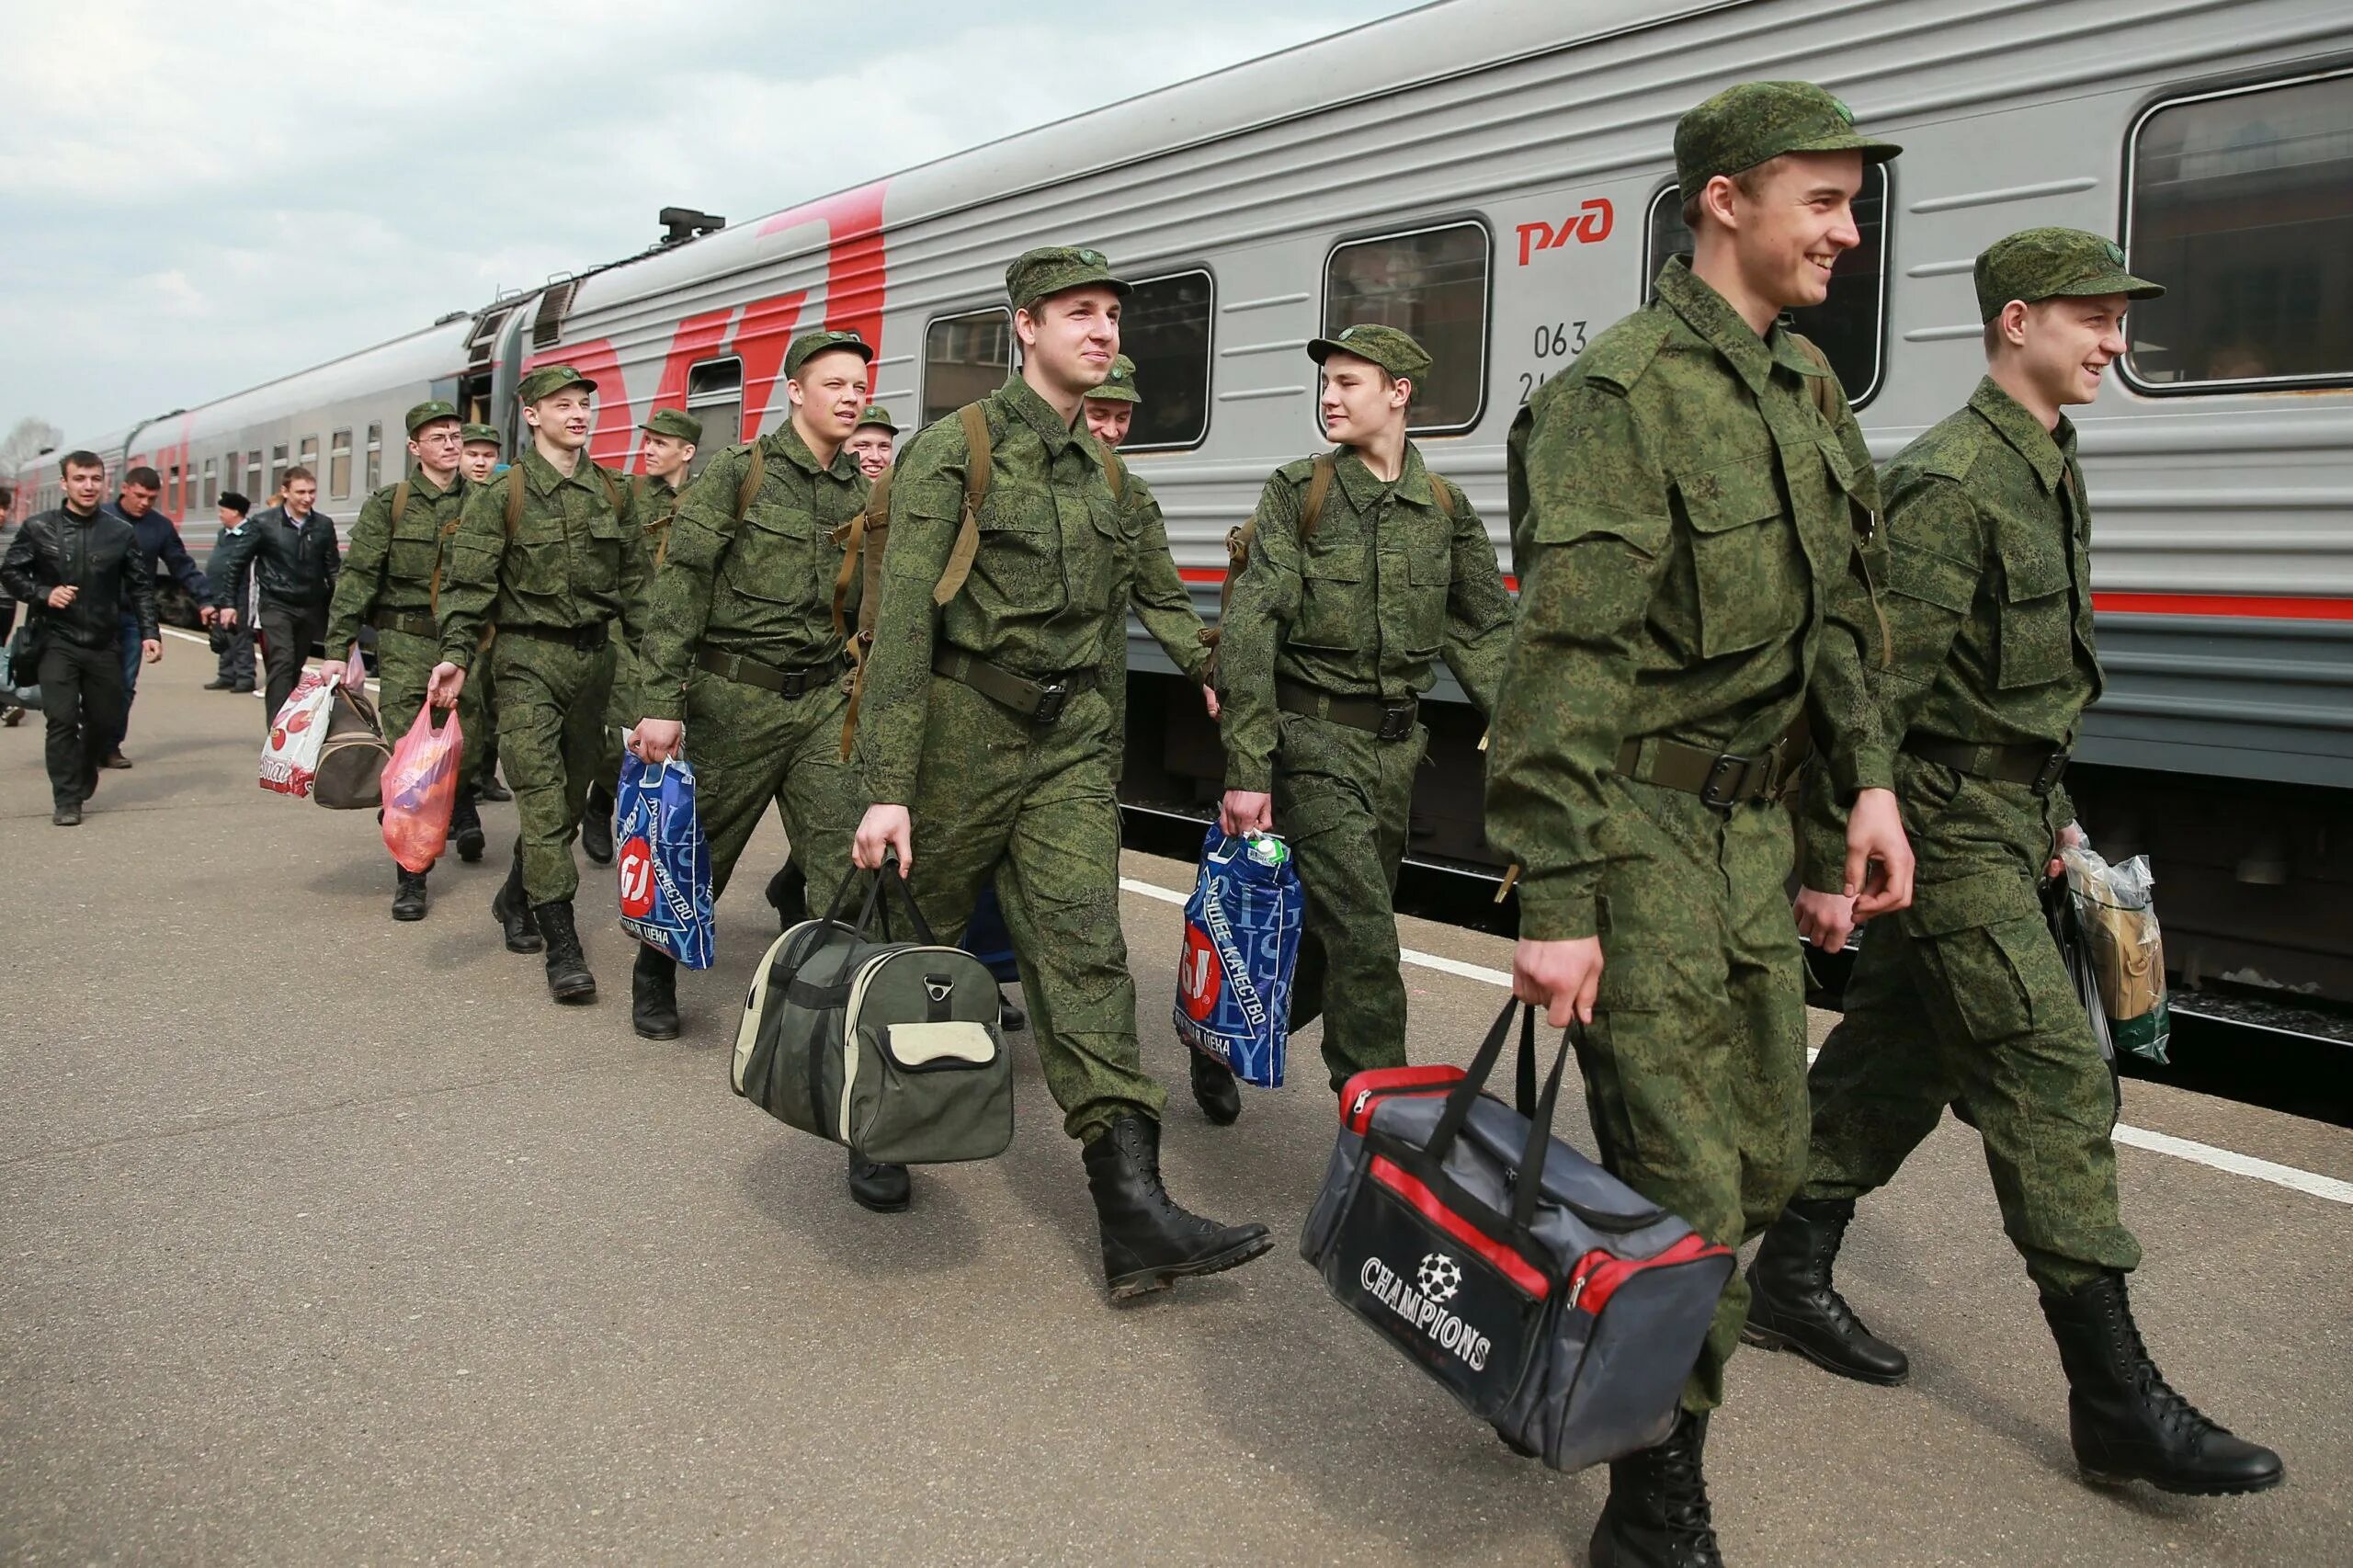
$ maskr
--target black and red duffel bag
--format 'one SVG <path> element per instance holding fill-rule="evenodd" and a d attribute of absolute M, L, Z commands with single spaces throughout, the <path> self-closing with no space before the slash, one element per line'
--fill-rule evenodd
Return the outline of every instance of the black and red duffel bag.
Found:
<path fill-rule="evenodd" d="M 1549 1133 L 1570 1046 L 1565 1040 L 1539 1096 L 1535 1093 L 1534 1011 L 1523 1014 L 1518 1046 L 1518 1109 L 1481 1092 L 1510 1034 L 1517 1002 L 1506 1005 L 1467 1072 L 1445 1065 L 1358 1073 L 1341 1091 L 1342 1131 L 1302 1237 L 1302 1254 L 1336 1297 L 1444 1385 L 1514 1449 L 1571 1471 L 1650 1447 L 1665 1438 L 1735 1258 Z"/>

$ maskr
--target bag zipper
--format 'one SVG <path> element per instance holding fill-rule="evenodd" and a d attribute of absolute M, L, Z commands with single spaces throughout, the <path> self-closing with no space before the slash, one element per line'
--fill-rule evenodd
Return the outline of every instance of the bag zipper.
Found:
<path fill-rule="evenodd" d="M 1353 1074 L 1344 1085 L 1339 1098 L 1340 1118 L 1347 1130 L 1361 1134 L 1368 1131 L 1371 1113 L 1380 1102 L 1390 1097 L 1423 1097 L 1443 1094 L 1463 1079 L 1463 1070 L 1447 1064 L 1369 1070 Z"/>
<path fill-rule="evenodd" d="M 1567 1305 L 1572 1310 L 1580 1308 L 1597 1316 L 1619 1289 L 1638 1273 L 1647 1269 L 1688 1264 L 1717 1256 L 1730 1256 L 1730 1249 L 1708 1242 L 1696 1233 L 1688 1234 L 1651 1258 L 1625 1258 L 1597 1249 L 1583 1256 L 1572 1270 Z"/>

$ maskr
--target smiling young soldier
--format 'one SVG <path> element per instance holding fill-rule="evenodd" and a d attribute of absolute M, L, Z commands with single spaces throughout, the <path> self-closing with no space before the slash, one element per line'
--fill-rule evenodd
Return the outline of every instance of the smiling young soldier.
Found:
<path fill-rule="evenodd" d="M 1217 681 L 1227 763 L 1221 822 L 1227 832 L 1275 831 L 1289 842 L 1306 903 L 1290 1017 L 1293 1031 L 1323 1015 L 1322 1051 L 1335 1092 L 1355 1072 L 1404 1064 L 1407 1006 L 1392 902 L 1427 732 L 1415 718 L 1440 656 L 1483 715 L 1492 713 L 1509 644 L 1514 612 L 1484 525 L 1456 485 L 1430 472 L 1406 432 L 1412 398 L 1431 369 L 1431 358 L 1413 337 L 1392 326 L 1366 323 L 1309 344 L 1308 355 L 1323 366 L 1322 416 L 1336 450 L 1287 464 L 1267 481 L 1252 521 L 1250 546 L 1222 623 Z M 1193 1093 L 1212 1121 L 1230 1122 L 1240 1109 L 1233 1074 L 1224 1065 L 1193 1053 Z"/>
<path fill-rule="evenodd" d="M 800 335 L 783 358 L 791 417 L 754 443 L 723 452 L 682 495 L 652 589 L 633 749 L 649 763 L 683 752 L 696 766 L 698 810 L 710 847 L 714 898 L 722 893 L 770 801 L 778 805 L 793 853 L 810 879 L 808 903 L 822 912 L 848 869 L 851 840 L 863 802 L 855 767 L 842 759 L 847 648 L 833 620 L 833 592 L 845 551 L 831 536 L 863 509 L 869 486 L 845 446 L 864 405 L 871 349 L 853 332 L 821 330 Z M 632 1022 L 642 1037 L 668 1040 L 679 1034 L 674 961 L 651 948 L 640 948 L 632 984 Z M 853 1154 L 852 1187 L 870 1206 L 904 1203 L 904 1175 L 892 1193 L 875 1193 Z M 760 478 L 747 505 L 743 493 L 756 464 Z"/>
<path fill-rule="evenodd" d="M 1249 1262 L 1272 1244 L 1264 1225 L 1222 1225 L 1182 1210 L 1165 1190 L 1158 1167 L 1163 1090 L 1142 1069 L 1119 903 L 1120 835 L 1108 704 L 1097 685 L 1126 557 L 1121 508 L 1107 484 L 1102 449 L 1080 424 L 1082 398 L 1107 379 L 1118 351 L 1120 302 L 1129 290 L 1096 250 L 1046 247 L 1022 255 L 1006 273 L 1023 368 L 992 396 L 920 432 L 896 466 L 875 644 L 869 660 L 858 740 L 873 800 L 857 835 L 857 863 L 873 869 L 893 850 L 926 919 L 944 941 L 961 933 L 981 888 L 994 877 L 1016 952 L 1045 1076 L 1082 1151 L 1097 1216 L 1107 1279 L 1115 1299 Z M 988 486 L 972 532 L 961 526 L 983 436 L 989 450 Z"/>
<path fill-rule="evenodd" d="M 478 801 L 506 801 L 513 798 L 497 778 L 497 716 L 492 681 L 484 679 L 468 683 L 457 709 L 465 733 L 460 778 L 472 787 Z M 469 486 L 485 484 L 499 469 L 503 441 L 495 426 L 470 421 L 461 427 L 461 472 Z"/>
<path fill-rule="evenodd" d="M 646 591 L 651 593 L 651 571 L 662 559 L 682 481 L 692 461 L 702 433 L 701 422 L 676 408 L 656 410 L 640 427 L 642 472 L 630 482 L 637 515 L 644 524 L 644 543 L 649 570 Z M 612 864 L 615 794 L 629 730 L 642 710 L 639 706 L 641 668 L 637 650 L 626 643 L 617 649 L 615 676 L 608 701 L 603 754 L 585 805 L 582 825 L 583 852 L 596 865 Z"/>
<path fill-rule="evenodd" d="M 2007 1233 L 2036 1286 L 2069 1383 L 2072 1445 L 2086 1477 L 2195 1494 L 2258 1491 L 2282 1479 L 2279 1457 L 2220 1429 L 2169 1389 L 2144 1351 L 2124 1289 L 2141 1249 L 2120 1220 L 2111 1132 L 2117 1108 L 2112 1078 L 2041 911 L 2040 883 L 2062 873 L 2057 846 L 2082 842 L 2059 777 L 2101 678 L 2094 650 L 2088 507 L 2064 405 L 2094 403 L 2105 368 L 2122 351 L 2126 303 L 2164 290 L 2128 273 L 2115 244 L 2081 231 L 2039 227 L 2001 239 L 1975 262 L 1989 369 L 1963 407 L 1908 445 L 1887 469 L 1890 617 L 1897 658 L 1874 682 L 1881 731 L 1919 859 L 1913 908 L 1872 927 L 1810 1083 L 1814 1110 L 1808 1180 L 1765 1240 L 1753 1268 L 1748 1335 L 1867 1382 L 1900 1383 L 1909 1372 L 1904 1354 L 1870 1335 L 1832 1285 L 1833 1264 L 1857 1199 L 1886 1183 L 1953 1101 L 1966 1104 L 1980 1132 Z M 1825 949 L 1842 948 L 1854 922 L 1820 818 L 1810 812 L 1800 926 Z"/>
<path fill-rule="evenodd" d="M 1853 886 L 1879 861 L 1866 913 L 1893 910 L 1906 900 L 1912 865 L 1882 758 L 1871 759 L 1864 660 L 1881 655 L 1857 528 L 1876 495 L 1861 433 L 1816 351 L 1776 323 L 1782 309 L 1823 301 L 1836 255 L 1859 243 L 1850 211 L 1866 164 L 1898 151 L 1858 133 L 1842 104 L 1809 83 L 1746 83 L 1683 115 L 1674 136 L 1678 181 L 1696 253 L 1665 264 L 1654 302 L 1598 335 L 1570 369 L 1544 385 L 1513 424 L 1507 462 L 1515 548 L 1523 578 L 1519 619 L 1493 731 L 1485 821 L 1491 841 L 1523 869 L 1515 994 L 1548 1007 L 1552 1024 L 1589 1020 L 1577 1056 L 1605 1165 L 1716 1243 L 1735 1246 L 1772 1223 L 1802 1173 L 1806 1124 L 1802 977 L 1785 912 L 1792 833 L 1778 798 L 1812 732 L 1839 791 L 1853 796 L 1845 878 Z M 1704 1434 L 1745 1315 L 1747 1290 L 1736 1275 L 1728 1285 L 1665 1442 L 1611 1465 L 1610 1494 L 1591 1541 L 1597 1565 L 1719 1562 L 1702 1471 Z"/>
<path fill-rule="evenodd" d="M 468 486 L 460 472 L 462 424 L 452 403 L 433 399 L 411 407 L 405 417 L 412 472 L 369 497 L 353 526 L 344 570 L 338 579 L 323 641 L 330 658 L 322 668 L 331 680 L 346 674 L 345 651 L 355 658 L 361 626 L 375 629 L 381 713 L 387 737 L 405 735 L 425 701 L 426 687 L 439 655 L 433 597 L 444 528 L 459 517 Z M 460 855 L 468 863 L 482 859 L 484 839 L 472 789 L 462 781 L 450 826 Z M 413 921 L 425 917 L 428 905 L 427 877 L 396 866 L 396 887 L 391 911 L 393 920 Z"/>
<path fill-rule="evenodd" d="M 512 467 L 468 494 L 457 530 L 446 541 L 439 617 L 441 663 L 433 671 L 427 696 L 438 708 L 454 705 L 471 676 L 492 681 L 504 731 L 504 751 L 520 819 L 514 860 L 492 907 L 512 952 L 544 950 L 549 990 L 558 1003 L 592 1002 L 597 991 L 576 932 L 573 905 L 579 872 L 569 850 L 597 764 L 615 660 L 611 628 L 618 619 L 624 641 L 639 637 L 646 562 L 642 528 L 629 492 L 587 456 L 595 382 L 566 363 L 535 369 L 522 379 L 518 397 L 532 442 Z M 494 625 L 497 632 L 484 657 L 482 634 Z"/>
<path fill-rule="evenodd" d="M 890 470 L 898 428 L 888 411 L 879 403 L 869 403 L 861 411 L 858 426 L 846 445 L 859 467 L 861 474 L 870 482 Z"/>

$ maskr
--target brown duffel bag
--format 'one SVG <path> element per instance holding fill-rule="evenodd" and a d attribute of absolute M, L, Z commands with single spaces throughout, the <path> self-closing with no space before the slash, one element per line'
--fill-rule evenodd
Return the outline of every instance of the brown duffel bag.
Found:
<path fill-rule="evenodd" d="M 391 754 L 374 703 L 362 690 L 337 684 L 330 710 L 326 734 L 321 747 L 312 791 L 314 800 L 323 806 L 337 810 L 377 809 L 382 805 L 381 777 Z"/>

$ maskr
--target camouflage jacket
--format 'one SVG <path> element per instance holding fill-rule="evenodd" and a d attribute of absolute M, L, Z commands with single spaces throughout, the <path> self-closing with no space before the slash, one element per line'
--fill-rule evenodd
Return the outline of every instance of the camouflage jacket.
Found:
<path fill-rule="evenodd" d="M 1300 540 L 1301 517 L 1314 460 L 1288 463 L 1268 480 L 1257 506 L 1249 559 L 1230 596 L 1219 645 L 1219 685 L 1228 789 L 1268 790 L 1277 736 L 1276 680 L 1296 681 L 1336 696 L 1400 699 L 1426 692 L 1434 682 L 1433 662 L 1441 656 L 1482 713 L 1492 713 L 1509 646 L 1513 611 L 1484 525 L 1457 486 L 1427 470 L 1419 448 L 1408 441 L 1399 479 L 1381 482 L 1351 449 L 1338 452 L 1334 481 L 1313 535 Z M 1451 517 L 1438 503 L 1438 485 L 1450 492 Z"/>
<path fill-rule="evenodd" d="M 634 504 L 639 517 L 643 523 L 649 563 L 658 558 L 666 540 L 675 515 L 679 490 L 666 480 L 640 474 L 631 483 Z"/>
<path fill-rule="evenodd" d="M 763 484 L 740 521 L 735 511 L 754 446 L 734 447 L 720 456 L 679 495 L 661 562 L 654 573 L 644 640 L 644 712 L 653 718 L 683 719 L 686 685 L 698 653 L 706 647 L 781 669 L 812 667 L 840 660 L 845 645 L 832 620 L 833 589 L 845 551 L 833 534 L 863 509 L 870 486 L 846 448 L 824 467 L 789 421 L 761 437 Z"/>
<path fill-rule="evenodd" d="M 619 619 L 623 640 L 633 643 L 640 635 L 647 561 L 642 530 L 630 487 L 582 456 L 573 474 L 563 476 L 532 447 L 513 465 L 467 493 L 458 529 L 446 543 L 439 613 L 440 657 L 469 668 L 486 626 L 529 626 L 568 631 Z M 510 531 L 506 521 L 508 491 L 516 483 L 527 486 L 517 520 Z"/>
<path fill-rule="evenodd" d="M 1211 652 L 1201 639 L 1206 628 L 1192 602 L 1191 595 L 1174 562 L 1161 510 L 1151 488 L 1131 468 L 1126 469 L 1121 504 L 1127 514 L 1120 527 L 1126 559 L 1122 572 L 1124 590 L 1114 593 L 1183 673 L 1197 684 L 1203 678 Z M 1116 615 L 1108 631 L 1117 665 L 1107 656 L 1106 680 L 1125 677 L 1126 615 Z"/>
<path fill-rule="evenodd" d="M 1863 665 L 1882 655 L 1859 516 L 1876 506 L 1877 487 L 1860 431 L 1840 396 L 1825 421 L 1807 386 L 1822 370 L 1781 326 L 1763 338 L 1677 258 L 1661 270 L 1655 301 L 1602 333 L 1569 369 L 1543 386 L 1513 424 L 1507 455 L 1514 549 L 1521 574 L 1520 618 L 1493 729 L 1485 818 L 1490 842 L 1522 868 L 1522 934 L 1536 939 L 1568 939 L 1597 932 L 1597 827 L 1608 805 L 1601 785 L 1627 737 L 1662 736 L 1712 749 L 1752 754 L 1771 745 L 1803 709 L 1839 792 L 1888 784 L 1888 757 L 1873 744 Z"/>
<path fill-rule="evenodd" d="M 331 657 L 341 657 L 372 615 L 378 612 L 429 613 L 432 608 L 432 582 L 442 548 L 441 529 L 460 512 L 468 487 L 462 474 L 453 474 L 449 489 L 437 489 L 421 470 L 405 481 L 411 491 L 396 525 L 392 516 L 399 484 L 380 488 L 364 505 L 347 540 L 345 560 L 330 610 L 324 643 Z"/>
<path fill-rule="evenodd" d="M 963 590 L 936 611 L 931 597 L 949 562 L 962 509 L 968 449 L 958 418 L 940 419 L 919 433 L 894 466 L 875 644 L 868 663 L 858 734 L 863 762 L 877 802 L 906 804 L 914 796 L 926 722 L 935 643 L 946 643 L 1034 680 L 1100 669 L 1111 623 L 1124 619 L 1123 574 L 1141 520 L 1110 492 L 1101 450 L 1081 423 L 1068 424 L 1017 375 L 983 403 L 992 441 L 991 480 L 979 516 L 979 547 Z"/>

